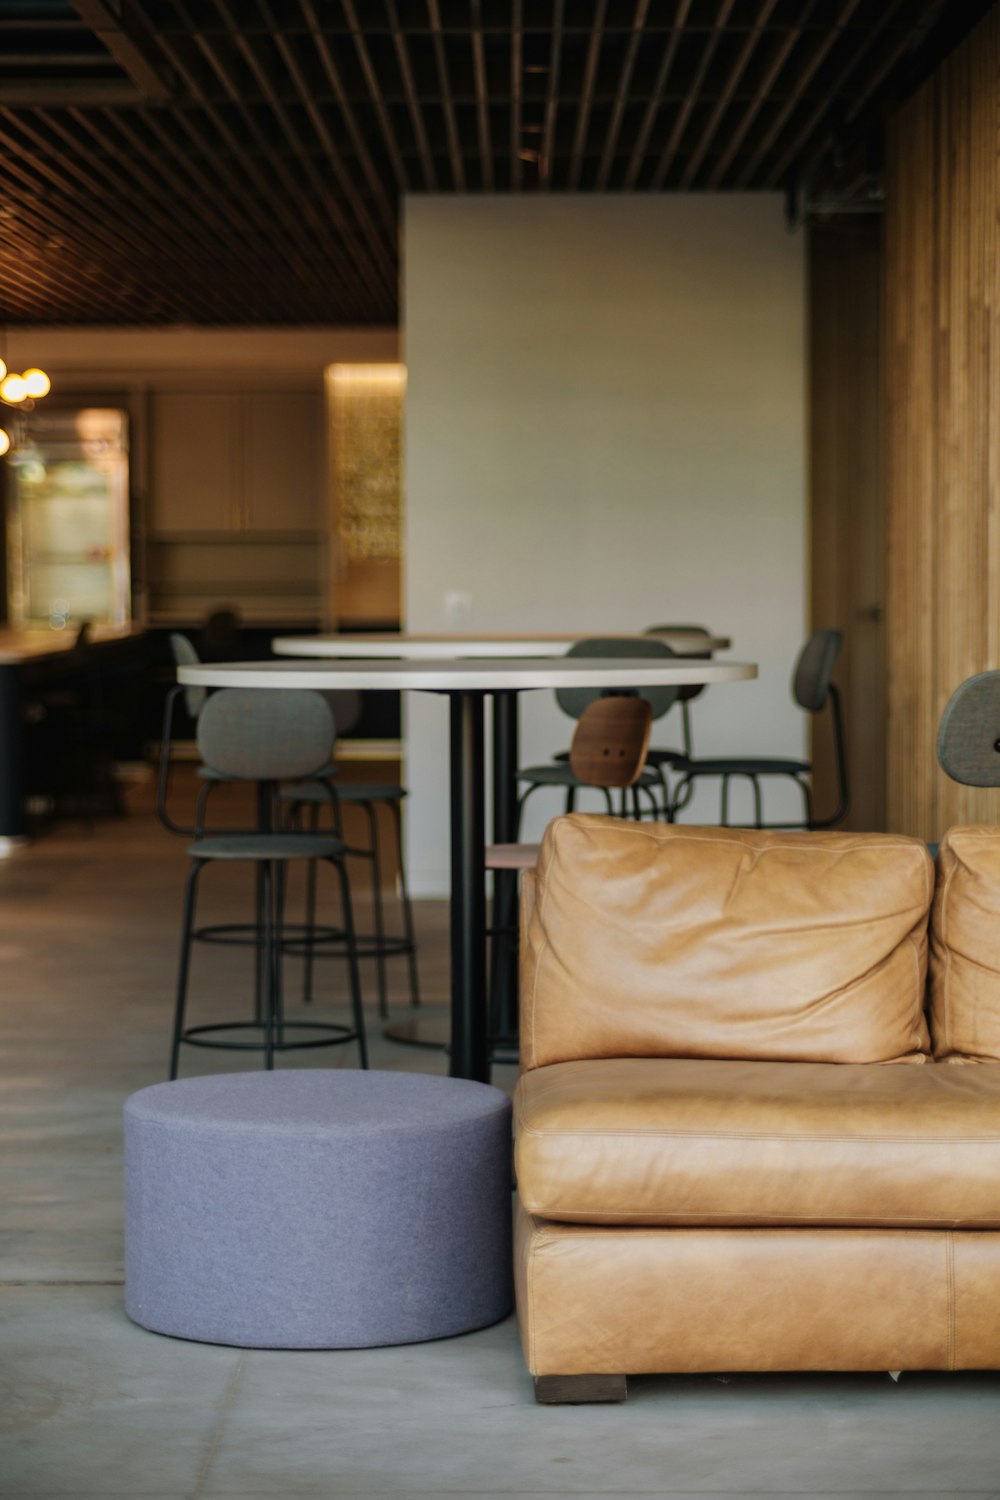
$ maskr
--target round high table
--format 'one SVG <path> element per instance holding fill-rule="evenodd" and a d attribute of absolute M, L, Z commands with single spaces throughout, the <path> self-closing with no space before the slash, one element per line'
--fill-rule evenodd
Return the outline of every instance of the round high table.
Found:
<path fill-rule="evenodd" d="M 622 639 L 649 639 L 640 633 L 592 632 L 541 634 L 498 633 L 488 634 L 465 634 L 351 633 L 308 636 L 276 637 L 272 642 L 272 650 L 281 656 L 367 659 L 420 657 L 426 659 L 553 657 L 563 654 L 577 641 L 594 637 Z M 681 657 L 692 655 L 693 640 L 687 632 L 657 631 L 654 635 Z M 712 636 L 696 641 L 701 655 L 729 649 L 732 641 L 728 637 Z"/>
<path fill-rule="evenodd" d="M 271 645 L 275 654 L 300 658 L 362 659 L 419 658 L 426 660 L 561 657 L 577 642 L 603 633 L 593 630 L 586 632 L 529 633 L 413 633 L 393 632 L 328 634 L 273 638 Z M 519 761 L 518 692 L 514 690 L 491 693 L 492 783 L 492 837 L 495 842 L 515 842 L 518 836 L 518 801 L 517 772 Z M 516 1061 L 518 1044 L 518 983 L 514 966 L 496 960 L 490 982 L 492 1023 L 491 1050 L 495 1060 Z M 449 1017 L 424 1012 L 386 1027 L 385 1035 L 394 1041 L 441 1049 L 449 1044 Z M 680 657 L 704 656 L 730 648 L 730 638 L 721 636 L 693 639 L 688 629 L 657 631 L 654 636 Z M 494 901 L 507 910 L 516 896 L 517 871 L 495 871 L 493 877 Z M 615 640 L 649 640 L 647 635 L 607 632 Z"/>
<path fill-rule="evenodd" d="M 609 689 L 720 684 L 755 678 L 758 667 L 751 663 L 646 659 L 562 657 L 552 659 L 382 660 L 361 661 L 283 660 L 254 663 L 217 663 L 179 666 L 178 681 L 184 685 L 270 689 L 430 691 L 447 695 L 450 701 L 451 917 L 452 976 L 450 1074 L 486 1083 L 490 1067 L 486 1006 L 486 912 L 484 778 L 484 704 L 486 697 L 535 689 L 568 687 Z"/>

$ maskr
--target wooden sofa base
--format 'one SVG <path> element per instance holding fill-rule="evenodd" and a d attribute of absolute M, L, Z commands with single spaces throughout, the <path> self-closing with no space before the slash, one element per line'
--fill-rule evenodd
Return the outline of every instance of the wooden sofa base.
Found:
<path fill-rule="evenodd" d="M 683 1372 L 965 1369 L 1000 1368 L 1000 1231 L 860 1228 L 659 1228 L 563 1224 L 536 1219 L 519 1207 L 515 1232 L 518 1316 L 527 1366 L 536 1378 Z M 595 1399 L 571 1394 L 569 1400 Z"/>
<path fill-rule="evenodd" d="M 535 1377 L 534 1384 L 536 1401 L 540 1404 L 552 1405 L 573 1404 L 604 1404 L 623 1403 L 627 1398 L 627 1378 L 623 1375 L 544 1375 Z"/>

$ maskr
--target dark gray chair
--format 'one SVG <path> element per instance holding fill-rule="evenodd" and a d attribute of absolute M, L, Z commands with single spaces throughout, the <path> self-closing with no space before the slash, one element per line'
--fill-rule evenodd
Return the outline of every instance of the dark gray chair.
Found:
<path fill-rule="evenodd" d="M 992 670 L 977 674 L 963 681 L 950 697 L 939 724 L 936 746 L 939 763 L 948 776 L 960 784 L 979 787 L 1000 787 L 1000 671 Z"/>
<path fill-rule="evenodd" d="M 279 783 L 315 775 L 329 763 L 335 737 L 331 709 L 318 693 L 290 690 L 268 692 L 232 689 L 214 693 L 203 706 L 198 721 L 198 747 L 206 766 L 228 780 L 254 782 L 258 797 L 258 827 L 253 831 L 198 837 L 188 850 L 193 862 L 186 884 L 170 1075 L 176 1079 L 181 1044 L 264 1052 L 266 1068 L 272 1069 L 276 1052 L 357 1041 L 362 1067 L 368 1067 L 355 934 L 345 856 L 352 852 L 338 837 L 276 830 Z M 199 876 L 207 863 L 248 862 L 260 871 L 260 899 L 253 941 L 258 962 L 259 1001 L 252 1020 L 186 1027 L 185 1018 L 192 941 L 219 941 L 219 928 L 194 929 Z M 291 860 L 323 861 L 338 874 L 343 912 L 343 949 L 347 958 L 353 1026 L 327 1022 L 285 1020 L 282 989 L 282 959 L 286 947 L 282 912 L 285 865 Z M 234 1033 L 259 1032 L 258 1040 L 240 1040 Z M 289 1039 L 289 1034 L 307 1030 L 314 1035 L 300 1040 Z"/>
<path fill-rule="evenodd" d="M 821 820 L 814 815 L 811 782 L 812 764 L 809 760 L 757 757 L 679 758 L 673 764 L 680 777 L 674 794 L 673 817 L 689 804 L 698 781 L 712 776 L 721 780 L 720 825 L 729 826 L 729 787 L 734 777 L 750 780 L 754 797 L 754 827 L 802 828 L 815 829 L 834 826 L 845 816 L 849 805 L 849 786 L 840 697 L 831 676 L 843 641 L 838 630 L 827 629 L 814 632 L 800 652 L 793 675 L 792 692 L 798 707 L 814 715 L 829 705 L 834 739 L 838 798 L 835 812 Z M 774 777 L 791 778 L 802 792 L 805 816 L 799 821 L 764 823 L 761 780 Z"/>
<path fill-rule="evenodd" d="M 682 750 L 651 747 L 647 753 L 647 764 L 658 768 L 673 767 L 679 759 L 693 757 L 693 739 L 689 704 L 705 691 L 705 684 L 691 684 L 678 687 L 677 703 L 680 710 L 682 723 Z M 675 642 L 678 636 L 683 637 L 684 648 L 681 652 L 674 646 L 675 653 L 685 659 L 710 660 L 712 655 L 710 647 L 711 633 L 706 627 L 686 624 L 662 624 L 646 627 L 645 634 L 654 637 L 669 633 Z"/>
<path fill-rule="evenodd" d="M 578 719 L 590 704 L 605 696 L 640 696 L 649 703 L 654 720 L 663 717 L 678 699 L 679 689 L 672 687 L 645 687 L 633 690 L 619 689 L 608 691 L 597 688 L 559 688 L 555 695 L 560 708 L 572 718 Z M 536 791 L 544 787 L 562 789 L 565 794 L 565 812 L 574 811 L 577 792 L 588 785 L 573 773 L 567 753 L 547 765 L 537 765 L 518 770 L 517 780 L 527 785 L 518 806 L 518 827 L 527 800 Z M 568 657 L 609 658 L 634 658 L 659 657 L 674 659 L 675 653 L 665 642 L 650 636 L 641 638 L 588 638 L 575 642 L 566 653 Z M 640 791 L 646 793 L 654 815 L 659 811 L 669 815 L 669 799 L 665 779 L 659 770 L 643 769 L 636 785 L 636 796 Z M 663 804 L 658 809 L 655 794 L 658 789 L 663 795 Z M 612 808 L 610 790 L 604 789 L 610 812 Z"/>

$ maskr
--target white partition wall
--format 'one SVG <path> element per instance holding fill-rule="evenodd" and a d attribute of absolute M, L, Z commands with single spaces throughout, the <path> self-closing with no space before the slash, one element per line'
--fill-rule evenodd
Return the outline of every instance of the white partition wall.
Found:
<path fill-rule="evenodd" d="M 710 690 L 693 705 L 698 753 L 802 753 L 806 726 L 789 695 L 791 665 L 805 631 L 803 239 L 786 231 L 777 195 L 414 197 L 406 200 L 403 352 L 407 363 L 405 625 L 410 631 L 623 631 L 665 621 L 702 623 L 733 639 L 733 656 L 760 662 L 760 681 Z M 417 894 L 442 894 L 448 887 L 447 714 L 445 703 L 414 694 L 406 707 L 411 877 Z M 566 747 L 573 726 L 545 693 L 522 696 L 522 764 Z M 533 837 L 558 807 L 554 794 L 539 793 L 526 831 Z M 654 726 L 654 744 L 677 743 L 674 714 Z M 695 814 L 711 822 L 717 798 L 700 798 Z M 798 809 L 786 795 L 768 806 L 773 817 Z"/>

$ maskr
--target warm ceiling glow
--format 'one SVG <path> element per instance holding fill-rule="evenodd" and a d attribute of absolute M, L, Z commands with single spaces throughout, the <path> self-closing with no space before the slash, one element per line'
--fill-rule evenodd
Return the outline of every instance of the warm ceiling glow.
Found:
<path fill-rule="evenodd" d="M 337 384 L 386 383 L 402 384 L 405 380 L 406 373 L 404 365 L 393 363 L 387 364 L 335 364 L 328 367 L 328 374 L 331 380 Z"/>
<path fill-rule="evenodd" d="M 0 458 L 9 451 L 10 445 L 10 440 L 9 436 L 5 430 L 0 427 Z"/>

